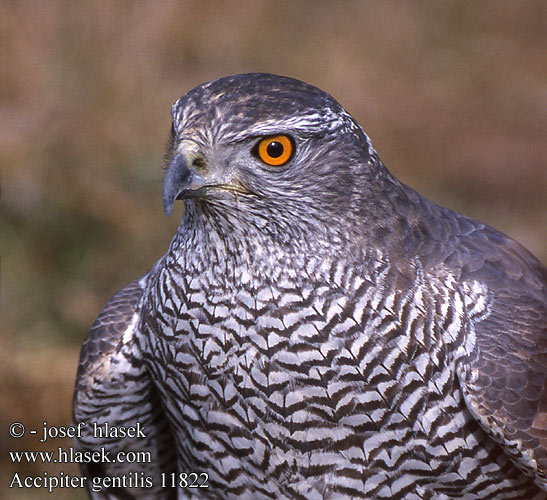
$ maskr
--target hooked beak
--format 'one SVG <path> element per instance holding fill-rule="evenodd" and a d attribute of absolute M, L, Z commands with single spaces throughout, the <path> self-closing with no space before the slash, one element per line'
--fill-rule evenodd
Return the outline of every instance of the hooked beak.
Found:
<path fill-rule="evenodd" d="M 173 205 L 175 200 L 192 196 L 192 193 L 198 190 L 206 185 L 205 180 L 198 174 L 189 168 L 186 158 L 183 154 L 177 153 L 171 161 L 168 167 L 164 178 L 163 189 L 163 205 L 165 213 L 171 217 Z"/>

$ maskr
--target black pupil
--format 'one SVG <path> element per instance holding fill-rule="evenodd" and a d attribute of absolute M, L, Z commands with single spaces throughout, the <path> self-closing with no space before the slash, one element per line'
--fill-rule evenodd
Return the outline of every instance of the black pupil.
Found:
<path fill-rule="evenodd" d="M 284 152 L 284 148 L 282 144 L 280 142 L 276 141 L 272 141 L 268 144 L 267 148 L 267 152 L 270 157 L 276 158 L 280 157 L 283 153 Z"/>

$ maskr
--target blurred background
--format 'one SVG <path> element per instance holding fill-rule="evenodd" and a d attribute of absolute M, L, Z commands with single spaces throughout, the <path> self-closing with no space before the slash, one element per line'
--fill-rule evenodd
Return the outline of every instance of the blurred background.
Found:
<path fill-rule="evenodd" d="M 384 162 L 397 177 L 435 201 L 492 225 L 523 243 L 545 263 L 547 259 L 547 4 L 544 0 L 512 2 L 451 0 L 392 2 L 350 0 L 339 2 L 317 0 L 187 1 L 53 0 L 5 0 L 0 6 L 0 119 L 0 159 L 2 166 L 2 333 L 0 339 L 0 463 L 3 498 L 85 498 L 84 492 L 65 489 L 48 496 L 44 490 L 4 489 L 16 471 L 24 475 L 78 473 L 75 465 L 13 465 L 7 450 L 51 449 L 72 444 L 68 440 L 39 444 L 36 437 L 10 438 L 6 428 L 17 420 L 29 428 L 70 424 L 72 392 L 81 341 L 100 309 L 112 294 L 144 272 L 165 252 L 183 211 L 180 204 L 170 220 L 163 215 L 161 197 L 163 148 L 170 126 L 171 102 L 201 82 L 238 72 L 265 71 L 299 78 L 330 92 L 363 125 Z"/>

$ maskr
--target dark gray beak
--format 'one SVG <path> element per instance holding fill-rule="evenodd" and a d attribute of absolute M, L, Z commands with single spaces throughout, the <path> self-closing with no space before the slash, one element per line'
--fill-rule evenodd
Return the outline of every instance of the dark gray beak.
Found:
<path fill-rule="evenodd" d="M 192 196 L 192 192 L 196 191 L 205 185 L 204 179 L 198 174 L 189 168 L 185 156 L 177 152 L 171 161 L 168 167 L 164 178 L 163 189 L 163 205 L 165 213 L 171 217 L 174 201 L 177 199 L 181 199 Z"/>

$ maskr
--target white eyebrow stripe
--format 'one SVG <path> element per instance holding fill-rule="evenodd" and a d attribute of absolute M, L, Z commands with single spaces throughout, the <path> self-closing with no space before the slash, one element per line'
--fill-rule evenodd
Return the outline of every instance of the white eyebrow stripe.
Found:
<path fill-rule="evenodd" d="M 249 132 L 256 134 L 263 134 L 270 131 L 281 130 L 286 130 L 290 129 L 295 130 L 300 130 L 304 131 L 312 129 L 324 128 L 329 123 L 317 114 L 294 117 L 292 117 L 286 120 L 280 120 L 272 119 L 257 123 L 249 129 Z"/>
<path fill-rule="evenodd" d="M 294 116 L 287 119 L 272 118 L 254 124 L 244 131 L 232 132 L 230 129 L 230 122 L 228 121 L 222 125 L 223 130 L 220 134 L 225 141 L 230 142 L 235 142 L 252 136 L 271 135 L 291 131 L 295 131 L 304 134 L 311 134 L 323 130 L 332 130 L 343 126 L 348 123 L 342 117 L 331 112 L 329 117 L 328 113 L 322 114 L 314 113 L 301 116 Z"/>

